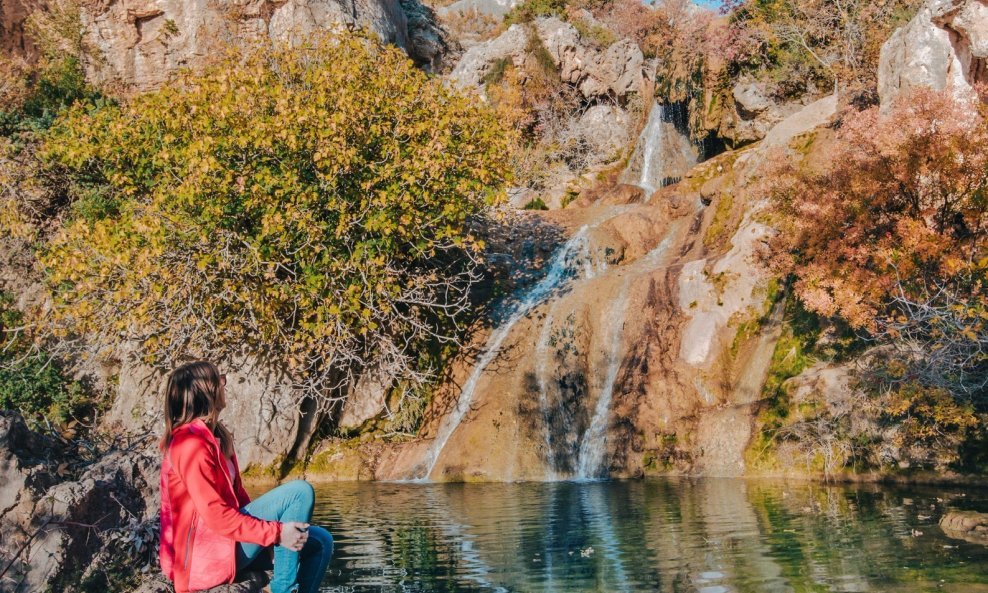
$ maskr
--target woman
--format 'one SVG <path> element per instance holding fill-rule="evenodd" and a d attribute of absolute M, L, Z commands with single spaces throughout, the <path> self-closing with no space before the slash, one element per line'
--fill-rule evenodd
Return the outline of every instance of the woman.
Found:
<path fill-rule="evenodd" d="M 270 586 L 272 593 L 316 593 L 333 552 L 333 538 L 325 529 L 309 525 L 314 502 L 313 488 L 304 481 L 289 482 L 270 491 L 252 502 L 243 487 L 231 434 L 217 419 L 225 404 L 225 378 L 211 362 L 199 361 L 186 364 L 174 370 L 168 378 L 164 409 L 165 429 L 161 444 L 163 456 L 161 474 L 161 532 L 160 559 L 162 570 L 174 583 L 177 593 L 202 590 L 232 581 L 260 555 L 261 551 L 273 547 L 274 573 Z"/>

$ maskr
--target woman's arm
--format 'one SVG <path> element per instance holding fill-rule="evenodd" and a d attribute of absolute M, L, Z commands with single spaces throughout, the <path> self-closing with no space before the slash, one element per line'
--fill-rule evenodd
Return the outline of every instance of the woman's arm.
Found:
<path fill-rule="evenodd" d="M 170 447 L 173 465 L 186 486 L 197 512 L 210 530 L 236 541 L 254 543 L 265 546 L 280 542 L 282 528 L 281 523 L 274 521 L 264 521 L 243 513 L 225 501 L 220 493 L 219 479 L 224 479 L 215 457 L 211 450 L 211 444 L 200 436 L 193 434 L 188 434 L 173 440 Z"/>

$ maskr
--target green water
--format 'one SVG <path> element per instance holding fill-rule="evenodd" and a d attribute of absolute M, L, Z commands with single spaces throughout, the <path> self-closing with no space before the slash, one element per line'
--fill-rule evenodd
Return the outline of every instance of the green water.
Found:
<path fill-rule="evenodd" d="M 988 493 L 983 490 L 927 487 L 833 486 L 815 484 L 709 479 L 671 479 L 600 483 L 498 484 L 432 484 L 347 483 L 318 485 L 315 521 L 332 530 L 338 547 L 322 589 L 326 592 L 563 592 L 626 592 L 651 591 L 708 593 L 749 592 L 941 592 L 988 593 L 988 548 L 947 538 L 936 524 L 946 509 L 988 510 Z"/>

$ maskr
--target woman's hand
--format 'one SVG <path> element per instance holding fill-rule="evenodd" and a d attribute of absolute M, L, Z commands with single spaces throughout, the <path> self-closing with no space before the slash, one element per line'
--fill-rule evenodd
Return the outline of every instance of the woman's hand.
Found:
<path fill-rule="evenodd" d="M 308 537 L 308 529 L 309 525 L 307 523 L 293 522 L 283 522 L 282 526 L 280 542 L 281 546 L 296 552 L 300 551 L 304 545 Z"/>

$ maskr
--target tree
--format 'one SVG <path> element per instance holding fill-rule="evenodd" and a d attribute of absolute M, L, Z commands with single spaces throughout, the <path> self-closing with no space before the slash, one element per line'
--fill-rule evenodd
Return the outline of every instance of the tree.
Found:
<path fill-rule="evenodd" d="M 293 47 L 259 45 L 234 51 L 200 75 L 185 73 L 159 91 L 141 96 L 124 105 L 78 105 L 54 123 L 41 154 L 44 161 L 68 179 L 72 204 L 69 219 L 40 254 L 52 295 L 51 312 L 42 319 L 54 337 L 64 342 L 80 336 L 98 352 L 110 352 L 124 342 L 139 341 L 149 361 L 165 367 L 187 356 L 225 357 L 251 353 L 290 372 L 303 392 L 323 403 L 342 396 L 341 388 L 372 361 L 414 383 L 426 378 L 417 358 L 425 343 L 456 341 L 462 315 L 469 309 L 468 289 L 476 278 L 474 255 L 483 245 L 468 233 L 466 221 L 499 199 L 507 177 L 505 152 L 509 141 L 490 110 L 476 106 L 413 67 L 403 53 L 363 35 L 342 33 L 322 36 Z"/>
<path fill-rule="evenodd" d="M 908 20 L 918 10 L 918 0 L 882 0 L 875 2 L 864 2 L 860 0 L 742 0 L 725 3 L 731 24 L 725 50 L 733 72 L 768 71 L 778 84 L 782 94 L 803 94 L 812 83 L 825 88 L 839 86 L 853 94 L 871 92 L 875 86 L 880 47 L 894 29 Z"/>
<path fill-rule="evenodd" d="M 901 99 L 884 115 L 875 107 L 846 117 L 830 151 L 832 158 L 822 171 L 783 157 L 760 188 L 771 196 L 780 213 L 779 233 L 774 242 L 776 270 L 796 275 L 795 290 L 808 309 L 825 316 L 840 316 L 870 338 L 899 348 L 904 366 L 891 379 L 942 388 L 960 397 L 984 399 L 988 378 L 988 317 L 983 294 L 988 267 L 985 242 L 988 231 L 988 127 L 984 105 L 956 100 L 948 93 L 922 89 Z"/>

